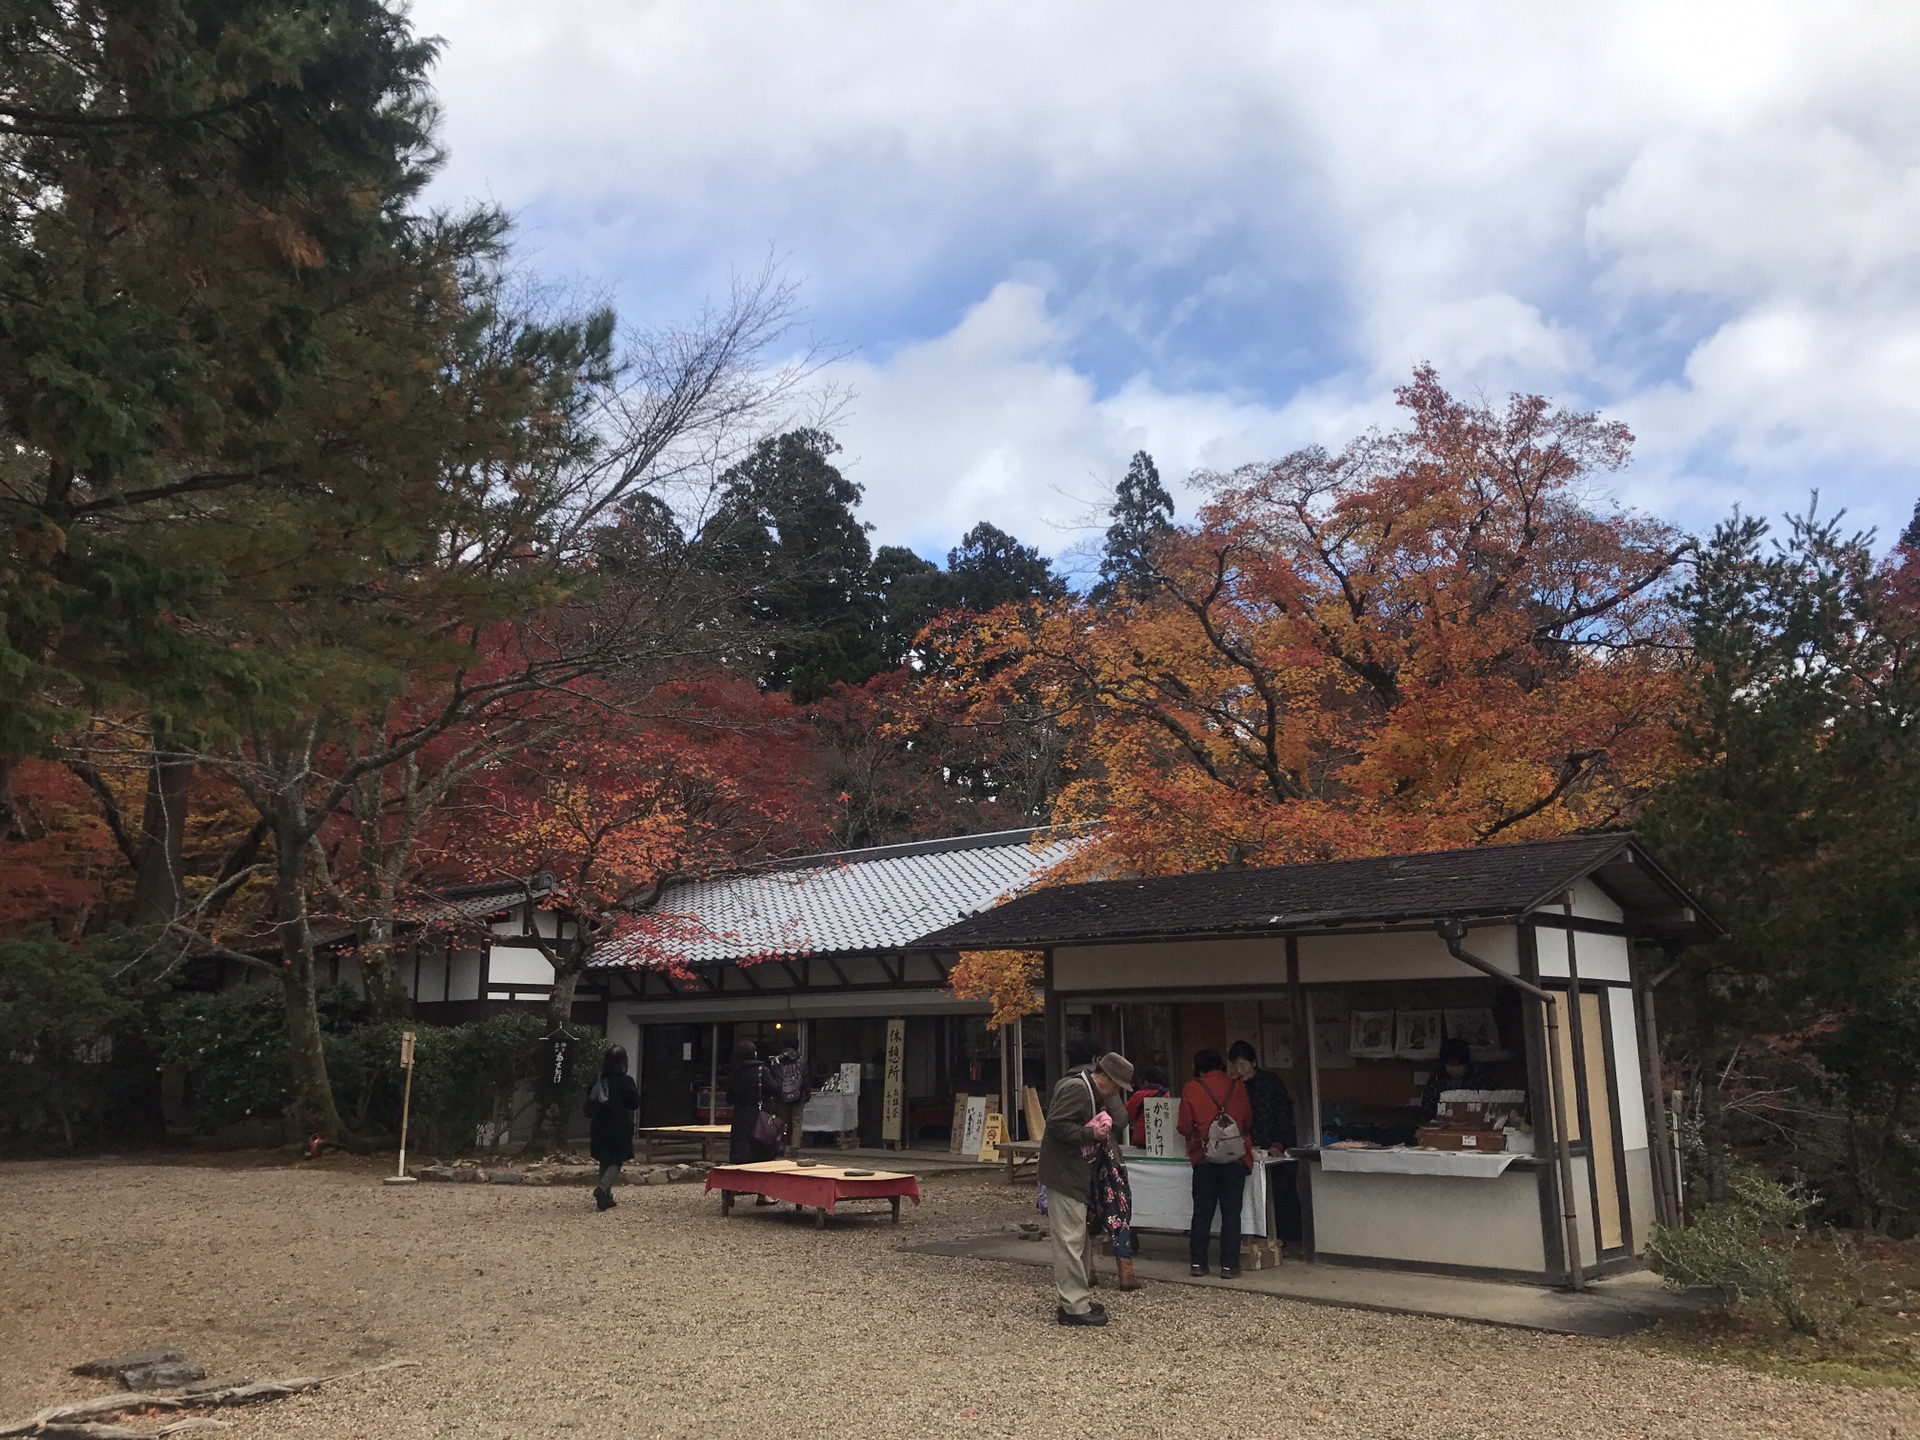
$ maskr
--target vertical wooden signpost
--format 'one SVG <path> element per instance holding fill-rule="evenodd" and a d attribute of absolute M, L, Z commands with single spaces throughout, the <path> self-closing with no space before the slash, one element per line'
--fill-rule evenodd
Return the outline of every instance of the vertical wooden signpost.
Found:
<path fill-rule="evenodd" d="M 405 1072 L 403 1092 L 403 1109 L 397 1174 L 383 1182 L 389 1184 L 413 1184 L 416 1179 L 406 1172 L 406 1145 L 410 1112 L 410 1093 L 414 1064 L 415 1032 L 404 1032 L 401 1038 L 401 1063 Z"/>
<path fill-rule="evenodd" d="M 904 1046 L 905 1020 L 896 1018 L 887 1022 L 881 1134 L 883 1143 L 892 1146 L 904 1146 Z"/>

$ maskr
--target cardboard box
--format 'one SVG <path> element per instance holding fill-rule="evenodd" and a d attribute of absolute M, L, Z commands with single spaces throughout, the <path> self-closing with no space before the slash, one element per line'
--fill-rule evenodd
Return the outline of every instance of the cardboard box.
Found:
<path fill-rule="evenodd" d="M 1445 1129 L 1434 1127 L 1424 1127 L 1417 1132 L 1417 1143 L 1424 1148 L 1481 1153 L 1503 1153 L 1507 1147 L 1506 1131 Z"/>

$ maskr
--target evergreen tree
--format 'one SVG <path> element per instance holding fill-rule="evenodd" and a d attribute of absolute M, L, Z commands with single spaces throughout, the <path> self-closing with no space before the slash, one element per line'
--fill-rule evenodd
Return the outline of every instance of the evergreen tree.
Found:
<path fill-rule="evenodd" d="M 889 667 L 905 662 L 921 629 L 943 614 L 963 610 L 977 614 L 1019 600 L 1063 598 L 1068 586 L 1036 547 L 1028 546 L 984 520 L 972 528 L 948 554 L 945 570 L 904 547 L 882 547 L 873 566 L 873 588 L 883 604 L 878 650 L 881 665 Z"/>
<path fill-rule="evenodd" d="M 946 578 L 939 565 L 902 546 L 883 546 L 877 551 L 872 569 L 872 590 L 880 597 L 882 616 L 879 627 L 878 658 L 883 669 L 891 669 L 905 663 L 919 630 L 946 606 Z"/>
<path fill-rule="evenodd" d="M 705 566 L 741 587 L 740 605 L 755 637 L 753 664 L 762 688 L 789 691 L 798 703 L 818 698 L 836 681 L 864 681 L 880 669 L 880 599 L 873 589 L 872 558 L 866 527 L 853 513 L 863 491 L 830 462 L 840 446 L 825 432 L 805 428 L 765 440 L 723 476 L 722 499 L 700 538 Z"/>
<path fill-rule="evenodd" d="M 947 565 L 949 584 L 947 608 L 963 607 L 979 614 L 1001 605 L 1027 599 L 1057 600 L 1067 595 L 1067 583 L 1053 572 L 1050 561 L 1037 550 L 983 520 L 964 535 L 959 545 L 948 552 Z"/>
<path fill-rule="evenodd" d="M 269 525 L 312 521 L 296 511 L 316 499 L 372 532 L 391 509 L 391 477 L 374 467 L 319 470 L 303 461 L 296 412 L 322 407 L 315 394 L 348 348 L 368 362 L 371 334 L 386 334 L 449 276 L 423 281 L 449 242 L 471 251 L 498 222 L 424 224 L 406 212 L 434 166 L 427 71 L 435 52 L 392 7 L 366 0 L 293 7 L 256 0 L 167 0 L 140 6 L 9 5 L 0 21 L 0 648 L 0 846 L 16 832 L 9 795 L 16 766 L 77 715 L 76 705 L 113 697 L 153 711 L 161 731 L 274 689 L 258 670 L 272 657 L 199 620 L 210 598 L 232 591 L 235 567 L 271 580 L 258 539 Z M 411 382 L 412 357 L 365 372 L 341 447 L 381 416 L 379 381 Z M 338 526 L 300 534 L 310 553 Z"/>
<path fill-rule="evenodd" d="M 1089 594 L 1094 603 L 1105 603 L 1126 594 L 1137 594 L 1152 581 L 1150 558 L 1153 547 L 1172 530 L 1173 500 L 1163 485 L 1152 457 L 1144 451 L 1134 453 L 1127 472 L 1117 484 L 1100 567 L 1100 580 Z"/>
<path fill-rule="evenodd" d="M 1876 564 L 1869 535 L 1843 535 L 1834 522 L 1808 516 L 1790 519 L 1786 536 L 1769 547 L 1767 525 L 1749 517 L 1724 522 L 1703 545 L 1684 599 L 1689 627 L 1688 698 L 1679 733 L 1695 763 L 1658 792 L 1636 826 L 1662 859 L 1696 888 L 1731 933 L 1691 954 L 1660 991 L 1668 1051 L 1703 1081 L 1709 1188 L 1716 1188 L 1735 1137 L 1724 1103 L 1736 1061 L 1768 1051 L 1755 1037 L 1791 1035 L 1842 1016 L 1875 1015 L 1920 983 L 1913 928 L 1913 896 L 1920 887 L 1920 606 L 1920 562 L 1897 553 L 1894 565 Z M 1871 1158 L 1857 1151 L 1845 1189 L 1857 1189 Z M 1856 1031 L 1889 1039 L 1899 1027 L 1876 1020 Z M 1864 1075 L 1879 1061 L 1849 1051 L 1848 1065 Z M 1895 1062 L 1912 1070 L 1910 1051 Z"/>

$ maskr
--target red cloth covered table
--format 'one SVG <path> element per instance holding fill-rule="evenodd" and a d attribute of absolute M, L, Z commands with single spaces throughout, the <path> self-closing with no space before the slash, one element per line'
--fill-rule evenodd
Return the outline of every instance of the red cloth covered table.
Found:
<path fill-rule="evenodd" d="M 722 1215 L 730 1213 L 733 1193 L 751 1193 L 816 1209 L 815 1225 L 824 1227 L 827 1216 L 841 1200 L 889 1199 L 894 1223 L 898 1223 L 901 1197 L 910 1198 L 917 1206 L 920 1201 L 916 1177 L 908 1174 L 889 1172 L 850 1173 L 846 1167 L 823 1164 L 802 1165 L 790 1159 L 715 1167 L 706 1175 L 705 1192 L 722 1191 Z"/>

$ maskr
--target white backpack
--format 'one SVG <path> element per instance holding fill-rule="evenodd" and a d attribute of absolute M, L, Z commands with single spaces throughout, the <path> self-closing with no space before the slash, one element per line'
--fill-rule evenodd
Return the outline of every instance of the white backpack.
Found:
<path fill-rule="evenodd" d="M 1247 1152 L 1247 1143 L 1238 1123 L 1228 1114 L 1224 1103 L 1216 1102 L 1216 1114 L 1208 1129 L 1203 1153 L 1206 1161 L 1213 1164 L 1235 1163 L 1243 1160 Z M 1231 1082 L 1226 1100 L 1230 1102 L 1234 1087 L 1241 1083 L 1236 1079 Z"/>

